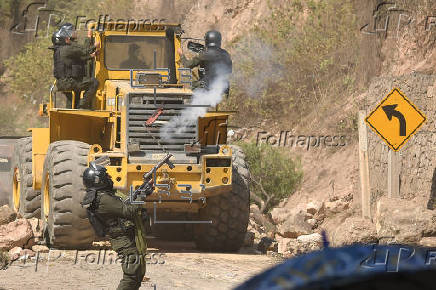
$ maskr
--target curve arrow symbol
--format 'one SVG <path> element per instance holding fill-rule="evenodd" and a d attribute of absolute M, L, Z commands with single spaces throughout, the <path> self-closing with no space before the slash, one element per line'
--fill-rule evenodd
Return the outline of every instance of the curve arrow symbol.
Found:
<path fill-rule="evenodd" d="M 399 135 L 402 136 L 406 136 L 406 122 L 405 118 L 402 113 L 394 109 L 399 105 L 395 104 L 392 104 L 394 105 L 387 105 L 382 107 L 382 108 L 386 115 L 389 120 L 392 120 L 392 117 L 396 117 L 399 121 L 400 126 Z"/>

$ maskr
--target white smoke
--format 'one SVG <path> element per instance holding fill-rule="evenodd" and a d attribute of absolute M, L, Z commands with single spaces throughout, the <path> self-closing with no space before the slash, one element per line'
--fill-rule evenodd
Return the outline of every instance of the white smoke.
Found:
<path fill-rule="evenodd" d="M 179 116 L 175 116 L 161 128 L 160 133 L 161 139 L 171 143 L 172 140 L 172 134 L 180 134 L 186 132 L 190 126 L 195 125 L 200 117 L 204 116 L 208 110 L 209 107 L 214 107 L 222 101 L 223 95 L 228 85 L 229 74 L 225 72 L 225 68 L 218 68 L 217 78 L 209 85 L 209 89 L 198 88 L 194 90 L 190 105 L 195 105 L 191 107 L 188 107 L 183 110 Z M 198 107 L 194 107 L 197 105 L 202 105 Z"/>
<path fill-rule="evenodd" d="M 238 91 L 242 91 L 248 96 L 254 98 L 261 98 L 271 81 L 280 79 L 284 76 L 283 72 L 283 68 L 278 57 L 280 54 L 274 46 L 258 37 L 254 34 L 248 34 L 236 43 L 233 50 L 234 70 L 232 77 L 232 86 Z"/>

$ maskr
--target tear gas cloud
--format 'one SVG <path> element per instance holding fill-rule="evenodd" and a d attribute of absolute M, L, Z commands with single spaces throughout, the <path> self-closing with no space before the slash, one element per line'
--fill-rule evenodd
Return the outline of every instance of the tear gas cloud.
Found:
<path fill-rule="evenodd" d="M 235 64 L 234 71 L 232 77 L 232 87 L 239 91 L 243 92 L 248 96 L 254 98 L 260 98 L 268 87 L 270 81 L 279 79 L 283 77 L 283 69 L 278 56 L 280 54 L 272 45 L 257 37 L 251 35 L 239 40 L 232 51 Z"/>
<path fill-rule="evenodd" d="M 211 85 L 209 90 L 203 89 L 196 89 L 193 94 L 192 98 L 191 105 L 204 105 L 204 107 L 188 107 L 181 112 L 181 115 L 171 118 L 170 121 L 163 126 L 160 132 L 160 138 L 170 143 L 172 139 L 172 134 L 180 134 L 186 132 L 189 127 L 196 124 L 198 117 L 204 116 L 208 109 L 208 106 L 213 107 L 221 102 L 229 80 L 236 89 L 244 92 L 247 96 L 255 98 L 260 98 L 268 86 L 271 80 L 276 80 L 282 78 L 283 74 L 283 69 L 278 60 L 276 59 L 279 54 L 273 46 L 254 36 L 247 36 L 238 42 L 232 51 L 234 54 L 232 58 L 235 62 L 233 74 L 230 76 L 224 67 L 218 70 L 218 76 Z"/>
<path fill-rule="evenodd" d="M 221 102 L 225 91 L 228 85 L 229 75 L 224 67 L 222 68 L 218 68 L 217 78 L 210 84 L 209 89 L 205 89 L 201 88 L 194 90 L 191 102 L 192 107 L 188 107 L 183 110 L 179 116 L 174 116 L 169 122 L 164 125 L 160 131 L 160 138 L 168 142 L 172 142 L 172 134 L 180 134 L 186 132 L 190 126 L 195 125 L 200 117 L 205 115 L 209 107 L 215 106 Z M 198 106 L 200 107 L 193 107 Z"/>

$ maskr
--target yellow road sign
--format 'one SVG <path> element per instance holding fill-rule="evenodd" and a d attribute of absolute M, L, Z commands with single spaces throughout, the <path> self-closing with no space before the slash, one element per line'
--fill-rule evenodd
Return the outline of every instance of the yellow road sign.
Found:
<path fill-rule="evenodd" d="M 365 119 L 368 125 L 387 143 L 389 147 L 395 151 L 398 151 L 423 124 L 426 120 L 425 116 L 399 89 L 395 88 L 388 95 Z"/>

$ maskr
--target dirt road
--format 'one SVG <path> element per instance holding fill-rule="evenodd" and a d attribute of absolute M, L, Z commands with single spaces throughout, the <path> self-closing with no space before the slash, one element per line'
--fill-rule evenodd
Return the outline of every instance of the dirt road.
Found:
<path fill-rule="evenodd" d="M 252 276 L 281 261 L 264 255 L 254 254 L 252 250 L 242 250 L 237 254 L 202 253 L 195 251 L 191 243 L 168 243 L 158 248 L 151 248 L 149 252 L 146 275 L 150 280 L 143 283 L 141 289 L 230 289 Z M 66 251 L 54 250 L 49 253 L 41 253 L 38 264 L 35 259 L 24 261 L 16 261 L 6 270 L 0 271 L 0 289 L 73 289 L 77 290 L 86 289 L 115 289 L 122 275 L 121 268 L 112 257 L 110 251 L 99 250 L 79 251 Z"/>

